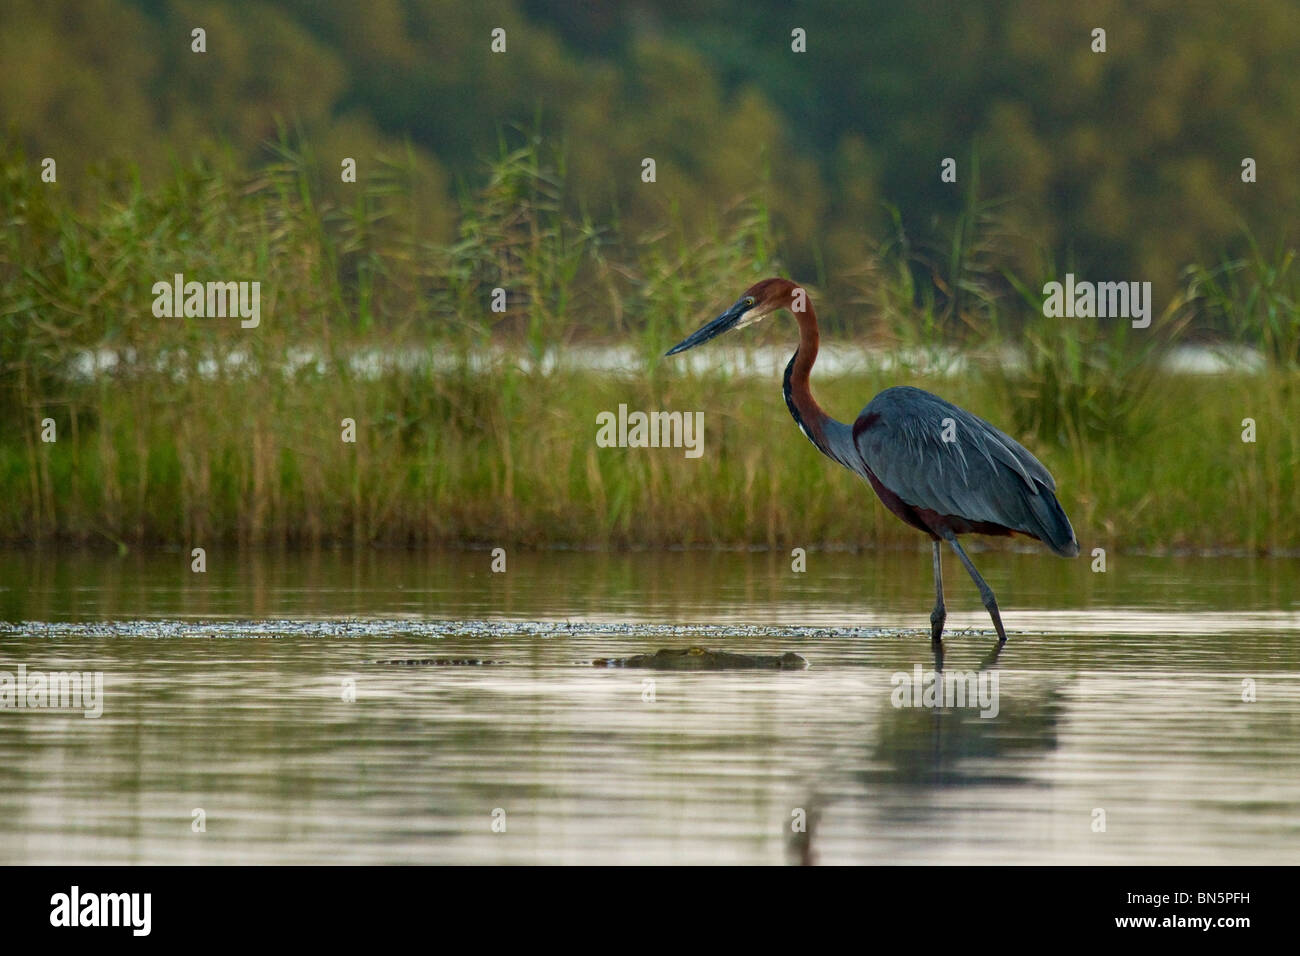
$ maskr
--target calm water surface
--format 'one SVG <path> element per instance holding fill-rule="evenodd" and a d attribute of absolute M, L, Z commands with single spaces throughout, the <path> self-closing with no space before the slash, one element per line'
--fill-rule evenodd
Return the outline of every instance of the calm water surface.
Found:
<path fill-rule="evenodd" d="M 0 672 L 102 671 L 103 716 L 35 709 L 0 708 L 0 863 L 541 863 L 881 862 L 886 863 L 1297 863 L 1300 849 L 1300 560 L 1113 558 L 1103 575 L 1086 562 L 1002 551 L 975 556 L 1003 605 L 1010 642 L 997 664 L 997 716 L 983 718 L 975 707 L 894 706 L 895 676 L 933 667 L 925 631 L 931 599 L 928 552 L 810 553 L 803 575 L 777 553 L 510 554 L 505 574 L 492 574 L 488 552 L 250 554 L 209 552 L 206 574 L 191 573 L 188 554 L 0 553 Z M 587 661 L 694 645 L 751 653 L 798 652 L 812 665 L 805 671 L 661 672 L 588 666 Z M 949 671 L 976 672 L 992 645 L 988 620 L 960 566 L 948 562 Z M 483 666 L 394 666 L 372 662 L 391 658 L 471 658 L 505 662 Z"/>

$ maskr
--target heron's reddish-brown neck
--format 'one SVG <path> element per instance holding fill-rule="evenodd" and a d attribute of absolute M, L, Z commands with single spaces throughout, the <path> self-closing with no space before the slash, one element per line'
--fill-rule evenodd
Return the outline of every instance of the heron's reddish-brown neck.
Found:
<path fill-rule="evenodd" d="M 793 358 L 789 379 L 790 400 L 802 419 L 804 425 L 819 431 L 825 414 L 813 397 L 810 386 L 810 374 L 819 352 L 819 331 L 815 309 L 810 297 L 805 294 L 805 310 L 794 313 L 799 325 L 800 333 L 799 347 Z"/>
<path fill-rule="evenodd" d="M 843 457 L 834 452 L 828 431 L 834 428 L 833 420 L 828 417 L 815 400 L 810 390 L 810 374 L 818 353 L 819 345 L 819 333 L 815 310 L 810 299 L 805 296 L 805 310 L 794 312 L 800 328 L 800 344 L 786 368 L 783 389 L 788 408 L 799 427 L 820 451 L 839 462 Z"/>

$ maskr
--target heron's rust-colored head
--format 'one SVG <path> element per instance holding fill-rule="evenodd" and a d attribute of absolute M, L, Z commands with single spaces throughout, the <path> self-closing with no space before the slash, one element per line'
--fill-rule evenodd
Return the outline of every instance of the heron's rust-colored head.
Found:
<path fill-rule="evenodd" d="M 726 332 L 753 324 L 780 308 L 786 308 L 802 313 L 807 307 L 807 296 L 803 289 L 791 280 L 773 276 L 755 283 L 731 306 L 719 316 L 702 327 L 666 353 L 672 355 L 693 348 Z"/>

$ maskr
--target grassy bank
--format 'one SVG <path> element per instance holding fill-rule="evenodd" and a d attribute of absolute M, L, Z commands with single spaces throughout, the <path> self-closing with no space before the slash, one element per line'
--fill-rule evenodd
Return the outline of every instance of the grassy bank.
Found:
<path fill-rule="evenodd" d="M 456 242 L 439 246 L 423 238 L 400 157 L 344 197 L 314 178 L 315 161 L 282 145 L 276 161 L 250 178 L 206 162 L 179 168 L 166 186 L 145 191 L 127 174 L 105 172 L 97 200 L 75 209 L 10 149 L 0 179 L 0 539 L 8 542 L 326 544 L 860 545 L 916 542 L 916 534 L 888 515 L 863 484 L 821 458 L 789 422 L 777 380 L 688 374 L 661 353 L 758 278 L 782 270 L 762 195 L 726 205 L 707 230 L 688 229 L 665 207 L 661 231 L 632 237 L 566 209 L 562 174 L 533 145 L 503 154 L 463 203 Z M 1300 550 L 1300 320 L 1291 251 L 1284 244 L 1188 273 L 1187 288 L 1140 332 L 1121 320 L 1045 320 L 1035 290 L 1066 271 L 1048 264 L 1030 278 L 1011 273 L 991 205 L 976 199 L 940 243 L 864 237 L 864 268 L 811 286 L 831 340 L 906 346 L 912 355 L 954 350 L 974 361 L 964 376 L 923 376 L 917 368 L 814 380 L 824 407 L 849 421 L 879 388 L 916 383 L 964 405 L 1018 436 L 1051 467 L 1085 547 Z M 242 330 L 238 319 L 154 317 L 152 285 L 179 272 L 188 279 L 262 282 L 262 324 Z M 704 456 L 687 460 L 680 450 L 597 448 L 596 415 L 619 408 L 705 412 Z M 1164 350 L 1194 331 L 1254 347 L 1266 369 L 1201 378 L 1162 370 Z M 578 343 L 631 343 L 640 359 L 621 377 L 567 369 L 544 375 L 505 355 L 535 359 Z M 440 361 L 359 374 L 350 360 L 367 351 Z M 792 343 L 793 323 L 777 318 L 746 340 Z M 1011 346 L 1025 362 L 998 363 L 994 346 Z M 314 358 L 285 372 L 286 361 L 306 348 Z M 507 310 L 493 312 L 493 289 L 506 290 Z M 1242 442 L 1244 418 L 1254 419 L 1257 441 Z M 355 443 L 342 441 L 343 419 L 355 421 Z M 111 363 L 86 375 L 91 356 Z"/>
<path fill-rule="evenodd" d="M 14 441 L 13 431 L 0 446 L 0 537 L 10 540 L 62 538 L 80 542 L 165 542 L 192 546 L 223 539 L 249 544 L 425 543 L 666 545 L 719 543 L 788 546 L 822 543 L 889 544 L 916 540 L 916 534 L 885 512 L 865 485 L 820 457 L 789 420 L 777 382 L 745 378 L 652 376 L 638 382 L 567 372 L 535 377 L 502 370 L 468 376 L 397 372 L 372 381 L 322 374 L 262 379 L 78 386 L 42 410 L 57 421 L 58 442 Z M 1296 378 L 1208 376 L 1162 376 L 1144 439 L 1130 442 L 1088 441 L 1035 449 L 1051 467 L 1086 548 L 1228 547 L 1256 550 L 1300 549 Z M 597 448 L 596 415 L 621 403 L 633 408 L 705 411 L 704 454 L 689 460 L 677 449 Z M 982 381 L 912 379 L 996 421 L 1012 421 L 1014 400 Z M 852 417 L 875 390 L 899 379 L 882 376 L 846 376 L 821 383 L 821 401 L 842 417 Z M 1255 418 L 1258 442 L 1242 442 L 1242 418 Z M 341 441 L 344 418 L 356 420 L 356 443 Z"/>

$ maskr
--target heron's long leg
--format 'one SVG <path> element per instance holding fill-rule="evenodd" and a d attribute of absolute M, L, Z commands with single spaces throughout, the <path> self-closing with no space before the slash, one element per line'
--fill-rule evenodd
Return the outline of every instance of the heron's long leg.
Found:
<path fill-rule="evenodd" d="M 990 615 L 998 635 L 1000 644 L 1005 644 L 1007 637 L 1000 616 L 995 596 L 992 590 L 979 573 L 964 550 L 954 534 L 946 538 L 953 549 L 966 568 L 971 577 L 979 589 L 983 603 Z"/>
<path fill-rule="evenodd" d="M 942 635 L 946 618 L 946 611 L 944 602 L 942 581 L 941 542 L 937 540 L 933 542 L 933 564 L 936 598 L 936 604 L 930 616 L 932 628 L 932 651 L 934 655 L 936 672 L 943 669 L 943 654 Z"/>
<path fill-rule="evenodd" d="M 932 642 L 938 642 L 941 638 L 946 618 L 946 611 L 943 592 L 941 555 L 941 542 L 937 540 L 933 542 L 933 569 L 936 599 L 936 603 L 930 617 L 932 628 Z"/>

